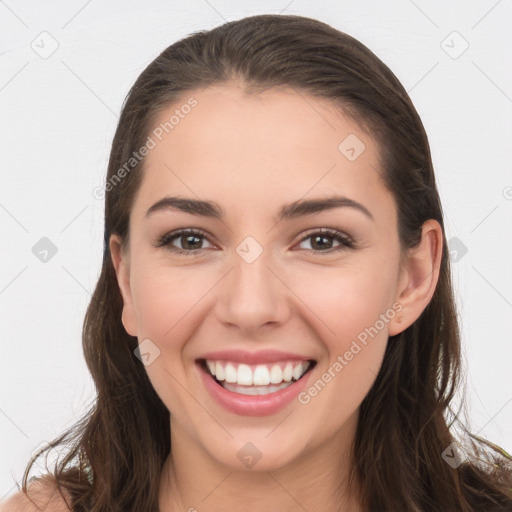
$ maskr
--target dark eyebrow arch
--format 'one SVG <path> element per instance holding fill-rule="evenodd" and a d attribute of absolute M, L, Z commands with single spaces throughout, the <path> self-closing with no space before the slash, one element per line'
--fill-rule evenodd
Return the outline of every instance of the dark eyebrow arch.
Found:
<path fill-rule="evenodd" d="M 334 196 L 327 198 L 304 200 L 299 200 L 287 205 L 283 206 L 274 220 L 277 223 L 283 220 L 291 220 L 302 216 L 309 215 L 328 210 L 341 207 L 349 207 L 357 209 L 373 220 L 374 219 L 371 213 L 366 207 L 359 203 L 343 196 Z M 147 218 L 156 212 L 168 210 L 178 210 L 189 214 L 217 219 L 221 220 L 224 216 L 224 211 L 216 202 L 185 198 L 181 198 L 173 196 L 166 196 L 150 207 L 146 213 Z"/>

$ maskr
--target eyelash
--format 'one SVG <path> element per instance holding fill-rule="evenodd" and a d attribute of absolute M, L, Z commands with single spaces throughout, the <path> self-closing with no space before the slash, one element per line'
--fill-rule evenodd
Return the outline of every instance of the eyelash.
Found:
<path fill-rule="evenodd" d="M 309 231 L 308 234 L 298 242 L 301 243 L 315 235 L 320 235 L 325 237 L 334 239 L 341 244 L 337 247 L 325 250 L 318 251 L 307 249 L 300 249 L 303 251 L 310 251 L 321 254 L 331 254 L 343 250 L 351 249 L 353 250 L 357 248 L 353 240 L 348 236 L 337 230 L 329 228 L 322 228 Z M 206 239 L 208 238 L 204 232 L 191 228 L 189 229 L 184 229 L 165 234 L 157 240 L 155 247 L 160 247 L 167 246 L 168 250 L 176 254 L 191 256 L 195 255 L 203 249 L 185 250 L 174 247 L 170 245 L 173 240 L 184 235 L 191 235 Z"/>

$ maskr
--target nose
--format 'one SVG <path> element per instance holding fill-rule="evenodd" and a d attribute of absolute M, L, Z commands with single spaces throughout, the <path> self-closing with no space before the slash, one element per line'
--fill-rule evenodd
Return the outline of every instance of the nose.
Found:
<path fill-rule="evenodd" d="M 262 254 L 253 261 L 247 260 L 235 252 L 233 256 L 231 269 L 222 282 L 216 303 L 216 312 L 218 320 L 225 325 L 236 326 L 240 331 L 239 335 L 245 337 L 254 336 L 262 326 L 271 326 L 275 327 L 286 322 L 290 313 L 290 291 L 285 284 L 285 280 L 265 250 Z"/>

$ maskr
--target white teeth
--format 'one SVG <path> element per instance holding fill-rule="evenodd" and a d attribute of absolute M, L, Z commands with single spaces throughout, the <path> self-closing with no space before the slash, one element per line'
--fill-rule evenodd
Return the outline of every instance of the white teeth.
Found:
<path fill-rule="evenodd" d="M 253 383 L 253 375 L 251 369 L 248 365 L 242 364 L 241 363 L 238 367 L 237 374 L 237 383 L 243 385 L 252 385 Z M 217 365 L 219 364 L 218 362 Z"/>
<path fill-rule="evenodd" d="M 245 395 L 265 395 L 270 394 L 285 388 L 293 384 L 284 382 L 278 385 L 262 386 L 242 386 L 235 384 L 223 383 L 223 387 L 229 391 Z"/>
<path fill-rule="evenodd" d="M 255 368 L 253 376 L 253 384 L 256 385 L 268 385 L 270 382 L 270 374 L 268 368 L 264 365 L 259 365 Z"/>
<path fill-rule="evenodd" d="M 225 368 L 225 381 L 229 383 L 236 383 L 237 381 L 237 370 L 235 366 L 231 363 L 227 363 L 226 367 Z"/>
<path fill-rule="evenodd" d="M 219 381 L 226 381 L 222 384 L 227 388 L 226 383 L 244 386 L 268 386 L 271 388 L 277 388 L 280 383 L 291 383 L 292 379 L 297 380 L 306 372 L 310 365 L 310 361 L 290 362 L 292 361 L 270 364 L 263 364 L 250 366 L 246 364 L 239 364 L 232 362 L 207 360 L 206 363 L 211 374 Z"/>
<path fill-rule="evenodd" d="M 303 370 L 302 363 L 301 365 L 297 365 L 293 368 L 292 373 L 292 377 L 296 380 L 298 380 L 301 376 L 303 374 Z"/>
<path fill-rule="evenodd" d="M 270 376 L 270 383 L 273 384 L 278 384 L 282 382 L 282 371 L 280 366 L 276 364 L 274 364 L 271 369 Z"/>
<path fill-rule="evenodd" d="M 293 368 L 291 363 L 287 363 L 287 364 L 283 372 L 283 380 L 286 382 L 290 382 L 293 376 L 292 374 L 293 372 Z"/>
<path fill-rule="evenodd" d="M 215 370 L 216 378 L 220 381 L 224 380 L 225 379 L 225 375 L 224 368 L 220 362 L 216 362 L 216 366 Z"/>

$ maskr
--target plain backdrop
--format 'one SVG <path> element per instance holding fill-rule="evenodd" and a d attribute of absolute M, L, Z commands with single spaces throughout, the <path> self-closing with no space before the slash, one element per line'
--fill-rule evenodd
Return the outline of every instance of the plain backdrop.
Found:
<path fill-rule="evenodd" d="M 94 389 L 82 355 L 81 330 L 85 310 L 99 274 L 103 245 L 103 204 L 91 192 L 104 181 L 109 150 L 123 99 L 139 74 L 164 48 L 190 33 L 250 15 L 266 13 L 299 14 L 319 19 L 360 39 L 388 65 L 407 88 L 428 132 L 452 253 L 454 278 L 461 323 L 467 379 L 467 398 L 472 431 L 492 440 L 510 452 L 512 448 L 512 314 L 512 176 L 511 171 L 512 63 L 512 4 L 509 0 L 455 1 L 398 0 L 382 2 L 365 0 L 267 1 L 199 0 L 185 2 L 109 0 L 38 1 L 0 0 L 0 139 L 1 143 L 0 222 L 2 245 L 0 251 L 1 364 L 0 419 L 0 499 L 13 491 L 33 450 L 68 428 L 94 399 Z M 37 243 L 52 247 L 45 262 L 40 260 Z"/>

